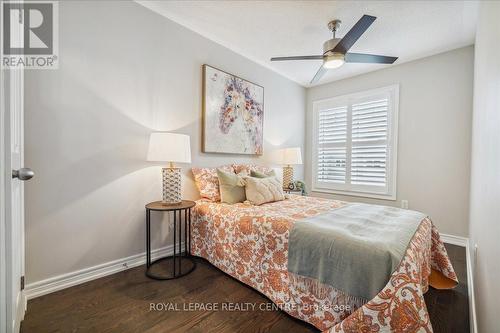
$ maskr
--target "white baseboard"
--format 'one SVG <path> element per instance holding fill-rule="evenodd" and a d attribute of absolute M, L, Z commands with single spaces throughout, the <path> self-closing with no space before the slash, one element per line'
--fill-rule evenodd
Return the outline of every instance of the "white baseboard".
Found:
<path fill-rule="evenodd" d="M 466 247 L 468 246 L 469 239 L 465 237 L 458 236 L 447 234 L 440 233 L 440 237 L 443 242 L 446 243 L 459 246 Z"/>
<path fill-rule="evenodd" d="M 70 287 L 96 279 L 138 266 L 146 264 L 146 252 L 98 265 L 77 271 L 64 274 L 47 279 L 28 284 L 25 289 L 24 293 L 26 300 L 32 299 L 44 295 Z M 165 247 L 153 250 L 152 251 L 152 260 L 173 254 L 173 244 Z M 184 244 L 182 243 L 180 248 L 184 248 Z"/>

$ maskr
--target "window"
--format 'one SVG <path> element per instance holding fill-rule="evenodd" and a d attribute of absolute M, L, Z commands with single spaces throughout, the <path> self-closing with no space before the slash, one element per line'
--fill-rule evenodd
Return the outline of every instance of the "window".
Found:
<path fill-rule="evenodd" d="M 334 193 L 395 200 L 396 179 L 398 106 L 399 86 L 395 85 L 387 87 L 313 102 L 313 166 L 312 171 L 313 191 L 319 192 Z"/>

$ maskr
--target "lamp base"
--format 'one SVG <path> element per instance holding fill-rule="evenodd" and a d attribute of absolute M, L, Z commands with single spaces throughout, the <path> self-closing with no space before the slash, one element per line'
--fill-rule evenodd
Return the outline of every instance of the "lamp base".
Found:
<path fill-rule="evenodd" d="M 174 205 L 182 203 L 181 192 L 181 172 L 180 168 L 174 167 L 170 167 L 166 168 L 162 168 L 163 190 L 163 198 L 162 203 L 166 205 Z"/>
<path fill-rule="evenodd" d="M 289 184 L 293 182 L 293 167 L 289 166 L 284 166 L 283 169 L 283 188 L 288 188 Z"/>

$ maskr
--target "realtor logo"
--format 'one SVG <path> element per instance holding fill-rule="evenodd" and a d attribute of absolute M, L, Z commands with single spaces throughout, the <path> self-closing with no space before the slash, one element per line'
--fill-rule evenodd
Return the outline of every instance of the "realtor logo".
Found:
<path fill-rule="evenodd" d="M 27 69 L 32 68 L 55 69 L 58 67 L 58 3 L 54 1 L 20 2 L 8 1 L 2 3 L 2 67 L 11 68 L 23 68 Z"/>

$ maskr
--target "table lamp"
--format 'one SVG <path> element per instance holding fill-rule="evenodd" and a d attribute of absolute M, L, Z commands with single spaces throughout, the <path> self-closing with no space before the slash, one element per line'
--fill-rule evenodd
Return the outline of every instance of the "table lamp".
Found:
<path fill-rule="evenodd" d="M 167 205 L 173 205 L 182 203 L 181 192 L 181 168 L 175 166 L 173 162 L 182 163 L 191 163 L 190 138 L 188 135 L 174 133 L 157 132 L 151 133 L 147 158 L 148 161 L 163 162 L 169 162 L 168 167 L 162 168 L 163 190 L 163 198 L 162 202 Z"/>
<path fill-rule="evenodd" d="M 289 184 L 293 182 L 293 169 L 292 165 L 302 165 L 301 151 L 300 147 L 295 147 L 293 148 L 286 148 L 281 150 L 282 157 L 280 163 L 284 165 L 283 170 L 283 187 L 288 189 Z"/>

